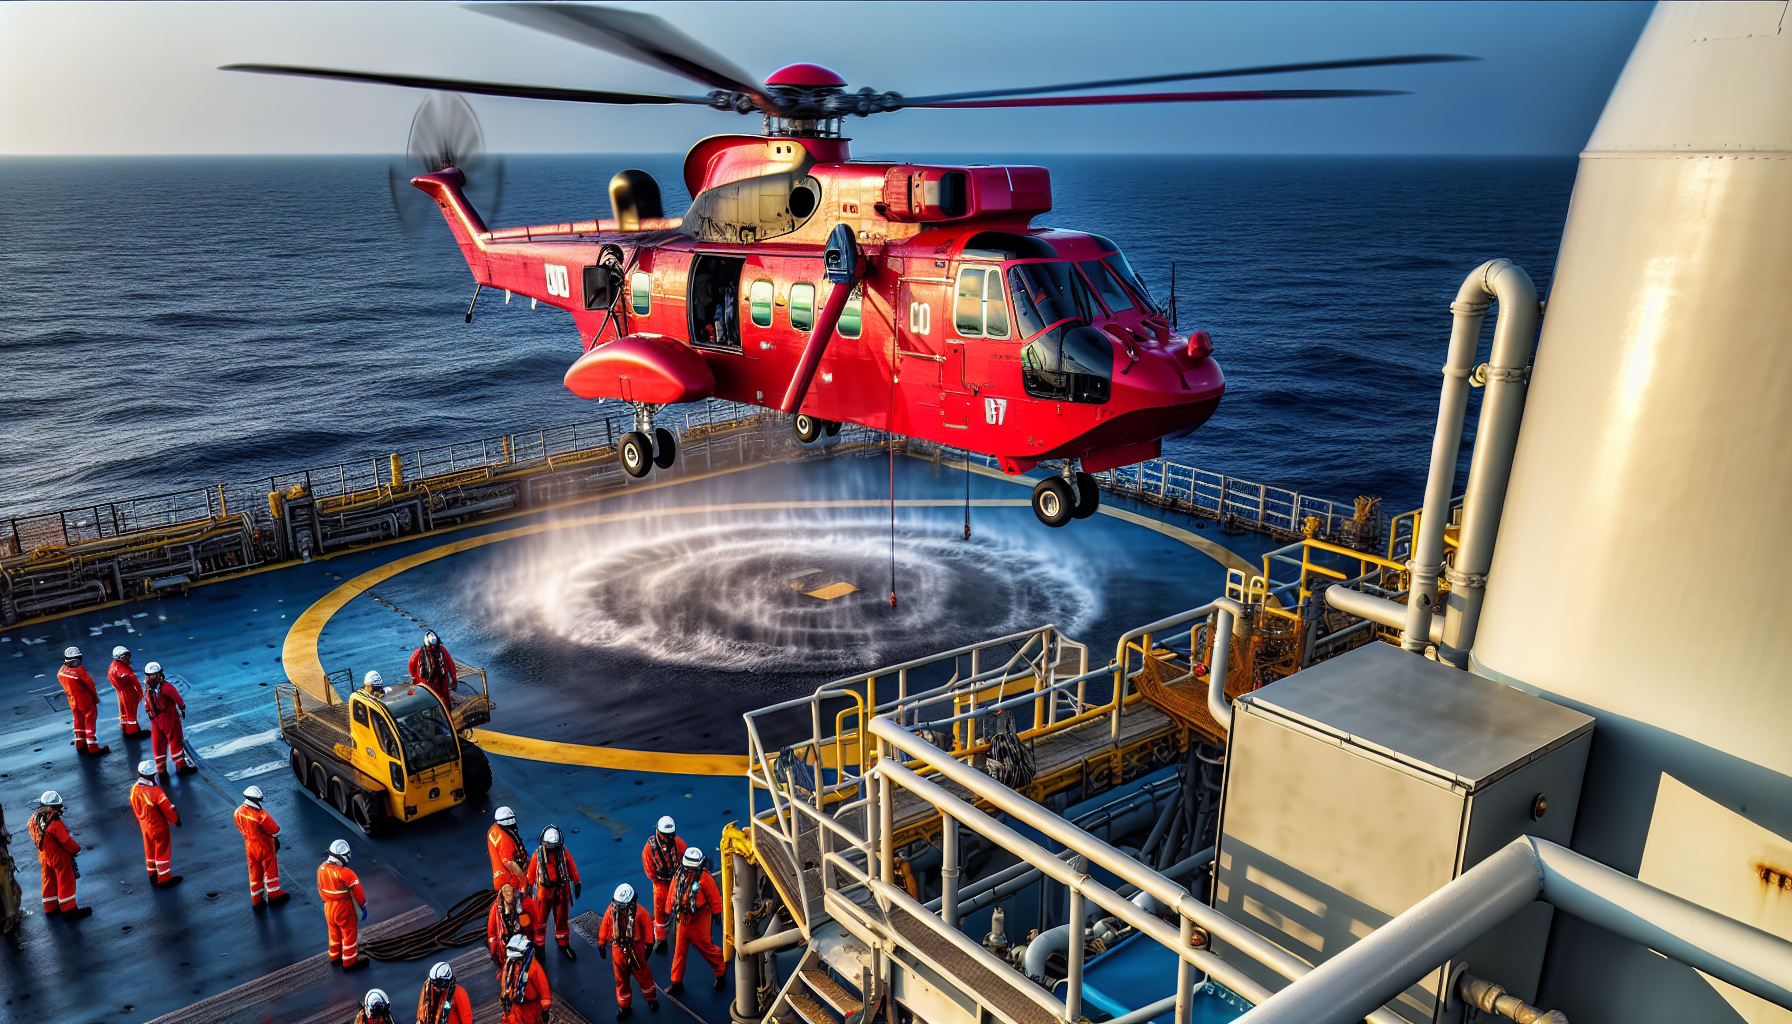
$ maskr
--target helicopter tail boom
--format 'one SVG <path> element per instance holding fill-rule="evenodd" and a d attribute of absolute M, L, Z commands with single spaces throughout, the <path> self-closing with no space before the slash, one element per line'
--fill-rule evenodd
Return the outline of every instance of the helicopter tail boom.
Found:
<path fill-rule="evenodd" d="M 464 194 L 466 179 L 461 170 L 451 167 L 441 171 L 411 178 L 411 184 L 431 197 L 441 209 L 448 225 L 460 246 L 477 283 L 491 284 L 480 239 L 489 233 L 489 228 Z"/>

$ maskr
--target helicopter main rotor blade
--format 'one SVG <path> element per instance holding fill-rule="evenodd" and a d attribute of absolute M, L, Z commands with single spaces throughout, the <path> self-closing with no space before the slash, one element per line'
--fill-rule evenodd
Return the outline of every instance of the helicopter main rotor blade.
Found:
<path fill-rule="evenodd" d="M 387 84 L 413 88 L 485 95 L 553 100 L 573 102 L 615 104 L 679 104 L 710 105 L 708 97 L 619 92 L 505 84 L 452 79 L 265 64 L 232 64 L 223 66 L 219 70 Z"/>
<path fill-rule="evenodd" d="M 1029 95 L 1099 88 L 1112 88 L 1177 81 L 1290 73 L 1309 71 L 1476 61 L 1483 58 L 1461 55 L 1437 54 L 1419 54 L 1355 59 L 1256 66 L 1218 70 L 1158 75 L 1022 88 L 974 91 L 909 98 L 904 100 L 903 106 L 929 106 L 950 101 Z"/>
<path fill-rule="evenodd" d="M 1366 97 L 1412 94 L 1401 90 L 1320 89 L 1316 90 L 1269 90 L 1122 94 L 1108 94 L 1088 96 L 1016 98 L 922 103 L 903 102 L 904 109 L 917 107 L 939 109 L 965 108 L 1038 107 L 1146 103 L 1213 102 Z"/>
<path fill-rule="evenodd" d="M 776 105 L 751 75 L 724 57 L 655 16 L 607 7 L 548 3 L 508 2 L 466 5 L 472 10 L 557 36 L 694 80 L 713 88 L 748 94 L 764 108 L 775 109 Z"/>

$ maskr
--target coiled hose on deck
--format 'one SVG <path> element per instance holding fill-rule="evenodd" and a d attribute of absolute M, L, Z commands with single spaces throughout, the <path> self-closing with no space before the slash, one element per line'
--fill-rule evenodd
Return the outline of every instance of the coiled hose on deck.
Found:
<path fill-rule="evenodd" d="M 446 949 L 466 946 L 486 938 L 486 926 L 490 905 L 497 895 L 493 889 L 481 889 L 464 898 L 449 909 L 444 917 L 421 928 L 362 944 L 360 948 L 376 961 L 406 961 L 423 959 Z"/>

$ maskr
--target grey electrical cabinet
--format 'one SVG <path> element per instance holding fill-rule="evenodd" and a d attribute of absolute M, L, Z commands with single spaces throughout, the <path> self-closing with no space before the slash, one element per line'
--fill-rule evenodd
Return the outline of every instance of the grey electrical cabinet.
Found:
<path fill-rule="evenodd" d="M 1382 643 L 1373 643 L 1239 697 L 1230 731 L 1213 900 L 1219 910 L 1315 965 L 1327 960 L 1522 834 L 1569 844 L 1594 722 L 1585 714 Z M 1411 1022 L 1460 1022 L 1462 1006 L 1443 990 L 1457 963 L 1528 1001 L 1535 997 L 1553 909 L 1536 902 L 1388 1005 Z M 1217 941 L 1214 949 L 1276 990 L 1287 983 Z"/>

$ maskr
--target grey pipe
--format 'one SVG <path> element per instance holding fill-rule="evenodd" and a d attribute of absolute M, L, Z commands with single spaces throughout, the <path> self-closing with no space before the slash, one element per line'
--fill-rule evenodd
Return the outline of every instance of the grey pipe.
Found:
<path fill-rule="evenodd" d="M 1046 963 L 1051 953 L 1068 951 L 1071 925 L 1067 923 L 1042 931 L 1026 947 L 1024 958 L 1025 971 L 1031 978 L 1042 979 L 1046 977 Z M 1103 917 L 1103 910 L 1090 901 L 1076 899 L 1078 894 L 1072 891 L 1072 902 L 1082 902 L 1085 929 L 1089 920 Z"/>
<path fill-rule="evenodd" d="M 1784 1007 L 1792 1008 L 1792 943 L 1663 891 L 1551 842 L 1526 836 L 1515 841 L 1241 1017 L 1243 1023 L 1296 1022 L 1303 1024 L 1349 1024 L 1403 991 L 1538 897 L 1569 913 Z"/>
<path fill-rule="evenodd" d="M 1207 700 L 1209 712 L 1223 732 L 1229 733 L 1234 716 L 1224 689 L 1228 666 L 1230 643 L 1234 627 L 1234 615 L 1242 617 L 1246 610 L 1237 602 L 1226 597 L 1213 602 L 1216 621 Z"/>
<path fill-rule="evenodd" d="M 1425 648 L 1442 568 L 1444 537 L 1460 448 L 1471 371 L 1477 351 L 1482 321 L 1494 294 L 1488 283 L 1491 275 L 1511 264 L 1507 260 L 1493 260 L 1469 273 L 1451 306 L 1453 321 L 1443 374 L 1443 382 L 1418 535 L 1412 549 L 1410 594 L 1401 642 L 1404 649 L 1417 652 Z"/>
<path fill-rule="evenodd" d="M 963 916 L 959 911 L 960 844 L 959 827 L 955 819 L 942 812 L 942 852 L 940 905 L 948 909 L 944 916 L 945 923 L 954 928 L 958 928 Z"/>
<path fill-rule="evenodd" d="M 1536 287 L 1523 269 L 1506 261 L 1495 261 L 1484 276 L 1486 291 L 1498 299 L 1500 309 L 1486 373 L 1485 391 L 1465 490 L 1457 556 L 1447 575 L 1452 590 L 1446 601 L 1449 613 L 1438 653 L 1441 660 L 1466 670 L 1485 595 L 1486 576 L 1491 564 L 1525 402 L 1540 316 Z"/>
<path fill-rule="evenodd" d="M 1323 591 L 1326 603 L 1337 610 L 1393 629 L 1405 629 L 1409 605 L 1334 584 Z M 1428 634 L 1431 644 L 1441 644 L 1444 639 L 1448 615 L 1433 615 L 1429 621 Z"/>
<path fill-rule="evenodd" d="M 805 937 L 801 929 L 793 928 L 762 936 L 752 940 L 739 947 L 738 954 L 743 957 L 779 950 L 793 946 L 805 941 Z"/>

